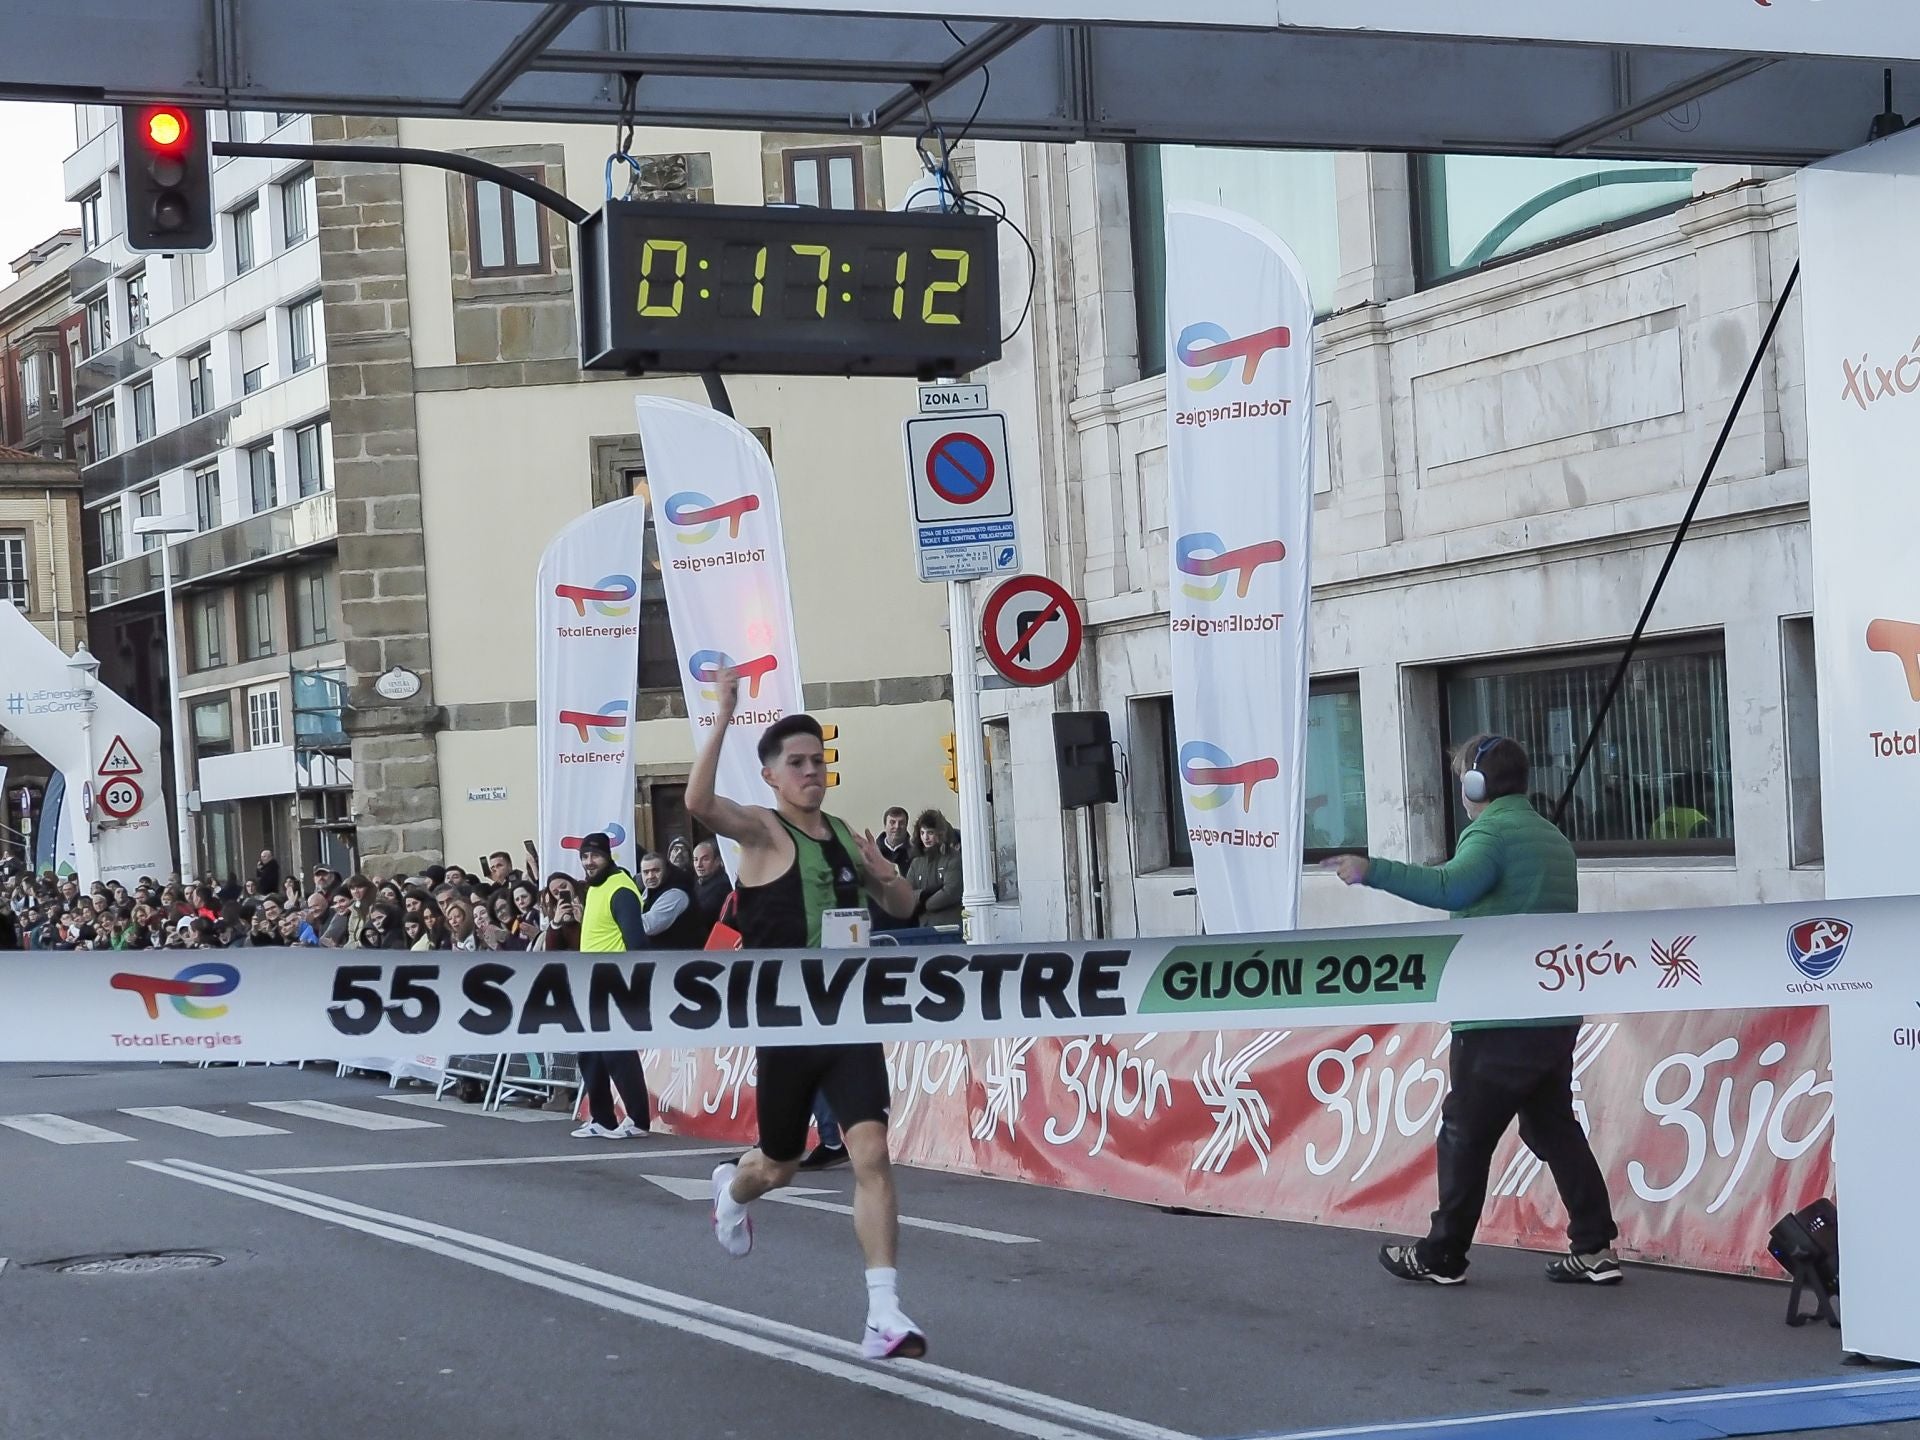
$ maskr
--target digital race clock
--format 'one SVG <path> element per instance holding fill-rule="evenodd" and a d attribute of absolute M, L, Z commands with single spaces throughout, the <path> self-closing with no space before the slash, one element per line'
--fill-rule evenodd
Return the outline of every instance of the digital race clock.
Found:
<path fill-rule="evenodd" d="M 983 215 L 716 206 L 690 203 L 614 201 L 579 228 L 583 368 L 594 370 L 915 376 L 923 379 L 960 375 L 997 359 L 1001 353 L 996 219 Z"/>

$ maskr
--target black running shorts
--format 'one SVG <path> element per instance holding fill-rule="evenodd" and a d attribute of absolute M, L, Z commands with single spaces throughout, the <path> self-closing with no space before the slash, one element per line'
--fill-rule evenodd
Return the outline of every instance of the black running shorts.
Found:
<path fill-rule="evenodd" d="M 776 1162 L 798 1161 L 805 1152 L 816 1092 L 823 1092 L 842 1131 L 869 1120 L 886 1124 L 892 1099 L 883 1046 L 877 1043 L 795 1046 L 760 1046 L 757 1053 L 757 1099 L 760 1151 Z"/>

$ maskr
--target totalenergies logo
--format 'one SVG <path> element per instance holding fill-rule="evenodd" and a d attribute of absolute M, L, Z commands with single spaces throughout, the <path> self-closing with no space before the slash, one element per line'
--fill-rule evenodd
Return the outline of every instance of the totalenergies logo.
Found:
<path fill-rule="evenodd" d="M 1226 329 L 1212 322 L 1200 322 L 1183 328 L 1175 347 L 1180 363 L 1188 369 L 1207 373 L 1187 376 L 1185 383 L 1189 389 L 1198 392 L 1210 390 L 1223 382 L 1237 358 L 1246 361 L 1241 376 L 1242 384 L 1252 384 L 1261 360 L 1272 350 L 1289 348 L 1291 339 L 1289 327 L 1279 326 L 1240 338 L 1232 338 Z"/>
<path fill-rule="evenodd" d="M 171 978 L 126 972 L 114 973 L 109 982 L 111 988 L 130 991 L 142 997 L 149 1019 L 159 1019 L 158 999 L 165 995 L 179 1015 L 192 1020 L 214 1020 L 226 1015 L 229 1009 L 226 1005 L 201 1006 L 193 1000 L 228 995 L 238 988 L 241 976 L 235 967 L 221 962 L 206 962 L 186 967 Z"/>
<path fill-rule="evenodd" d="M 1180 752 L 1181 777 L 1189 791 L 1189 800 L 1195 809 L 1204 811 L 1216 809 L 1228 803 L 1236 786 L 1241 788 L 1240 804 L 1243 810 L 1250 810 L 1254 791 L 1259 783 L 1280 777 L 1279 761 L 1271 756 L 1236 764 L 1223 749 L 1204 741 L 1193 741 L 1182 745 Z"/>
<path fill-rule="evenodd" d="M 1195 582 L 1182 582 L 1182 592 L 1190 598 L 1202 601 L 1218 601 L 1224 593 L 1228 573 L 1237 573 L 1236 595 L 1245 599 L 1255 573 L 1261 565 L 1281 563 L 1286 554 L 1284 543 L 1276 539 L 1228 550 L 1218 534 L 1204 532 L 1182 535 L 1175 544 L 1175 567 L 1184 575 L 1195 577 Z"/>
<path fill-rule="evenodd" d="M 555 585 L 555 597 L 572 602 L 577 616 L 585 617 L 587 604 L 592 604 L 599 615 L 606 617 L 619 617 L 627 615 L 638 588 L 633 576 L 616 574 L 603 577 L 596 585 L 588 586 L 563 583 Z"/>
<path fill-rule="evenodd" d="M 628 838 L 628 831 L 617 822 L 609 822 L 600 828 L 607 835 L 612 847 L 616 852 L 626 845 Z M 578 854 L 585 836 L 566 835 L 561 838 L 561 848 Z"/>
<path fill-rule="evenodd" d="M 1891 655 L 1900 660 L 1911 698 L 1920 703 L 1920 625 L 1913 622 L 1881 618 L 1870 622 L 1866 631 L 1866 645 L 1869 651 Z"/>
<path fill-rule="evenodd" d="M 558 724 L 574 727 L 582 744 L 588 743 L 590 739 L 616 743 L 623 739 L 629 721 L 627 701 L 611 700 L 602 705 L 597 712 L 563 708 L 558 713 Z"/>
<path fill-rule="evenodd" d="M 743 517 L 760 508 L 759 496 L 746 494 L 724 502 L 716 502 L 705 494 L 690 491 L 675 493 L 664 502 L 663 511 L 666 520 L 677 529 L 679 541 L 688 545 L 702 545 L 714 538 L 722 521 L 727 523 L 729 540 L 738 540 Z"/>
<path fill-rule="evenodd" d="M 731 667 L 747 682 L 749 699 L 758 699 L 763 678 L 779 668 L 776 655 L 768 654 L 744 661 L 736 661 L 724 652 L 702 649 L 690 658 L 688 668 L 691 678 L 702 686 L 701 697 L 710 701 L 718 700 L 717 680 L 720 670 Z"/>

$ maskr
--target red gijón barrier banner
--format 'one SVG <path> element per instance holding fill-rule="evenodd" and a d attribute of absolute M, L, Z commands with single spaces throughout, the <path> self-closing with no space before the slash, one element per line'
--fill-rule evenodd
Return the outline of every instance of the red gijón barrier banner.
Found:
<path fill-rule="evenodd" d="M 888 1047 L 894 1087 L 894 1152 L 908 1163 L 1113 1195 L 1123 1199 L 1405 1234 L 1423 1233 L 1435 1196 L 1433 1141 L 1448 1083 L 1449 1028 L 1431 1023 L 1344 1028 L 897 1043 Z M 1833 1090 L 1823 1009 L 1589 1017 L 1576 1048 L 1576 1105 L 1608 1178 L 1628 1256 L 1727 1273 L 1779 1273 L 1764 1249 L 1767 1232 L 1778 1216 L 1832 1191 Z M 642 1052 L 662 1121 L 683 1134 L 750 1143 L 754 1134 L 754 1050 L 742 1046 Z M 1562 1248 L 1565 1220 L 1551 1178 L 1511 1132 L 1493 1167 L 1484 1242 Z"/>

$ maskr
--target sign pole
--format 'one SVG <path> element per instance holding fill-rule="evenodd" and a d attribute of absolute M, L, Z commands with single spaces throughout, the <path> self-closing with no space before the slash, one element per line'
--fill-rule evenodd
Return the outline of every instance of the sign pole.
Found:
<path fill-rule="evenodd" d="M 993 943 L 992 907 L 996 899 L 991 877 L 992 840 L 988 815 L 986 774 L 981 715 L 974 654 L 975 615 L 971 580 L 949 583 L 949 623 L 952 666 L 955 755 L 959 793 L 958 828 L 962 838 L 964 925 L 968 944 Z"/>

